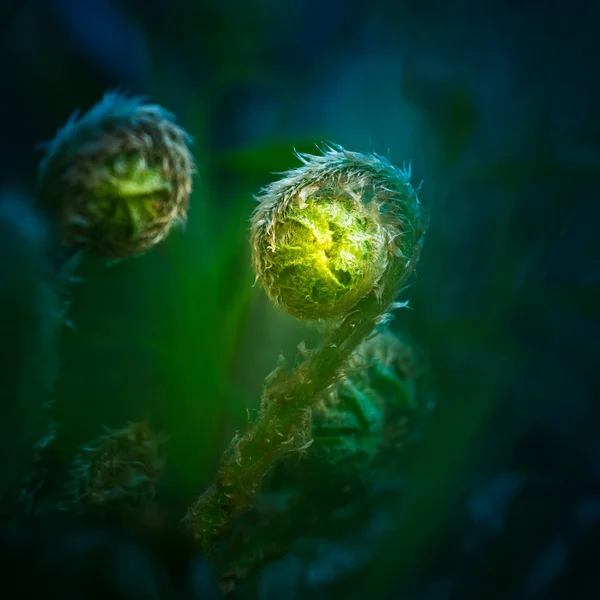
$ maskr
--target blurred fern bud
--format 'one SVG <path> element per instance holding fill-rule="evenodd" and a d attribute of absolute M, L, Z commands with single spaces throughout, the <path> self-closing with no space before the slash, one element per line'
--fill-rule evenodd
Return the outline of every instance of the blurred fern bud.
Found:
<path fill-rule="evenodd" d="M 157 435 L 144 423 L 133 423 L 121 429 L 112 430 L 108 428 L 105 434 L 83 448 L 81 453 L 74 462 L 64 500 L 59 503 L 58 508 L 66 510 L 75 508 L 84 513 L 93 510 L 101 511 L 139 507 L 152 500 L 160 477 L 164 467 L 164 459 L 161 455 L 160 449 L 165 440 L 161 435 Z"/>
<path fill-rule="evenodd" d="M 416 192 L 410 184 L 410 169 L 399 169 L 383 156 L 348 151 L 337 145 L 323 147 L 322 155 L 296 154 L 304 165 L 283 174 L 283 178 L 265 187 L 257 198 L 259 205 L 253 214 L 251 237 L 255 273 L 271 300 L 283 310 L 301 319 L 315 320 L 339 317 L 347 313 L 363 298 L 372 293 L 380 294 L 385 286 L 385 274 L 393 257 L 412 256 L 412 247 L 418 238 L 413 232 L 422 229 Z"/>
<path fill-rule="evenodd" d="M 330 479 L 334 474 L 339 477 L 352 476 L 367 466 L 386 448 L 400 446 L 409 441 L 411 426 L 419 428 L 416 422 L 424 414 L 425 404 L 417 400 L 416 382 L 422 373 L 413 348 L 408 341 L 389 331 L 385 331 L 361 343 L 344 367 L 344 375 L 313 408 L 312 433 L 313 442 L 309 450 L 305 468 Z"/>
<path fill-rule="evenodd" d="M 164 238 L 175 223 L 185 223 L 192 186 L 194 162 L 188 146 L 191 140 L 188 134 L 174 122 L 173 116 L 158 105 L 146 104 L 139 98 L 131 98 L 118 93 L 107 93 L 99 103 L 83 116 L 74 114 L 45 147 L 46 154 L 41 163 L 38 184 L 38 199 L 42 207 L 56 223 L 63 244 L 70 248 L 84 249 L 92 254 L 109 258 L 123 258 L 146 251 Z"/>

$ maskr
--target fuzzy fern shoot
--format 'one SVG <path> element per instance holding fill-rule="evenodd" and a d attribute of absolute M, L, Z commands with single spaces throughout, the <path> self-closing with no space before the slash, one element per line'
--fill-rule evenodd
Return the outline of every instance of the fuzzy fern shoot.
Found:
<path fill-rule="evenodd" d="M 57 226 L 64 245 L 72 249 L 79 249 L 108 258 L 124 258 L 147 250 L 165 237 L 175 223 L 185 221 L 192 185 L 194 162 L 188 148 L 189 135 L 175 123 L 171 114 L 158 105 L 144 104 L 140 98 L 131 98 L 115 93 L 107 93 L 101 101 L 83 116 L 74 115 L 46 147 L 46 155 L 41 164 L 38 186 L 38 201 Z"/>
<path fill-rule="evenodd" d="M 291 452 L 301 452 L 311 444 L 311 407 L 327 396 L 333 386 L 344 378 L 350 359 L 360 344 L 390 319 L 389 311 L 401 306 L 394 301 L 417 263 L 423 239 L 424 223 L 417 194 L 410 184 L 410 172 L 396 167 L 382 156 L 345 151 L 341 146 L 326 146 L 321 156 L 298 155 L 304 164 L 265 188 L 258 197 L 259 205 L 253 217 L 251 236 L 254 268 L 258 279 L 273 302 L 291 314 L 310 321 L 325 320 L 322 343 L 314 351 L 301 348 L 299 365 L 292 369 L 282 362 L 265 380 L 260 414 L 243 435 L 236 436 L 226 451 L 214 482 L 189 510 L 185 520 L 193 536 L 208 550 L 235 517 L 250 509 L 259 490 L 263 476 L 275 462 Z"/>
<path fill-rule="evenodd" d="M 320 319 L 342 316 L 372 291 L 377 292 L 384 284 L 382 277 L 393 255 L 410 255 L 410 233 L 417 225 L 418 214 L 411 215 L 406 209 L 409 205 L 412 189 L 408 183 L 409 173 L 396 168 L 384 158 L 377 155 L 348 152 L 337 146 L 328 146 L 322 156 L 298 154 L 305 166 L 285 174 L 284 178 L 266 187 L 258 198 L 260 204 L 255 212 L 252 224 L 253 265 L 258 278 L 273 302 L 292 315 L 305 319 Z"/>

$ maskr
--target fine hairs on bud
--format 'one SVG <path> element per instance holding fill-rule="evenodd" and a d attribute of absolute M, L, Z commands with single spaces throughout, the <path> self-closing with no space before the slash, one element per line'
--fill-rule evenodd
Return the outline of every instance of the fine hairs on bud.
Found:
<path fill-rule="evenodd" d="M 257 198 L 260 204 L 253 215 L 251 237 L 254 270 L 272 302 L 287 312 L 302 319 L 315 320 L 342 316 L 373 291 L 379 295 L 385 285 L 385 273 L 394 257 L 411 256 L 422 227 L 417 196 L 410 183 L 410 169 L 399 169 L 383 156 L 348 151 L 337 145 L 323 146 L 322 155 L 296 154 L 304 165 L 285 173 L 283 178 L 265 187 Z"/>
<path fill-rule="evenodd" d="M 83 249 L 91 254 L 114 259 L 123 258 L 146 251 L 164 238 L 175 223 L 185 221 L 191 192 L 194 161 L 188 147 L 191 137 L 175 123 L 172 115 L 160 106 L 144 103 L 142 99 L 111 92 L 106 94 L 101 101 L 80 118 L 76 112 L 46 147 L 46 154 L 40 166 L 37 196 L 42 208 L 48 213 L 57 227 L 63 244 L 71 249 Z"/>

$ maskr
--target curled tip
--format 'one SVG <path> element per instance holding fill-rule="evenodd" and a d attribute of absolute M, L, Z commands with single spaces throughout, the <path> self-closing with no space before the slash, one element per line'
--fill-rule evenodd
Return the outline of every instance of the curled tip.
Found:
<path fill-rule="evenodd" d="M 175 224 L 185 221 L 192 187 L 192 175 L 196 169 L 189 148 L 191 137 L 175 123 L 173 115 L 159 105 L 146 103 L 143 98 L 127 96 L 119 92 L 108 92 L 91 110 L 81 116 L 77 111 L 45 147 L 45 155 L 41 163 L 38 184 L 38 198 L 42 208 L 54 219 L 64 245 L 83 248 L 91 253 L 108 258 L 119 259 L 146 251 L 164 238 Z"/>
<path fill-rule="evenodd" d="M 397 265 L 398 256 L 404 257 L 405 271 L 410 271 L 418 253 L 418 244 L 423 228 L 417 194 L 410 184 L 410 164 L 398 169 L 386 158 L 374 153 L 366 154 L 348 151 L 339 145 L 328 142 L 318 146 L 321 156 L 293 151 L 302 163 L 301 167 L 284 173 L 282 178 L 264 188 L 257 198 L 259 205 L 253 216 L 251 238 L 253 253 L 253 263 L 257 277 L 274 303 L 296 317 L 312 320 L 334 318 L 347 314 L 364 297 L 372 293 L 380 295 L 392 265 Z"/>

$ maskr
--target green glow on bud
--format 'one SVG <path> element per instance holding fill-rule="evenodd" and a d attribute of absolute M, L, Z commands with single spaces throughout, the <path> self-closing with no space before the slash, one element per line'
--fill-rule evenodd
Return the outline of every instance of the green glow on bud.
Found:
<path fill-rule="evenodd" d="M 273 242 L 264 259 L 270 263 L 271 293 L 275 295 L 280 306 L 292 314 L 302 318 L 322 318 L 339 316 L 354 306 L 361 298 L 372 290 L 383 271 L 385 265 L 386 239 L 384 230 L 366 209 L 351 198 L 340 196 L 321 196 L 314 194 L 306 197 L 299 195 L 289 207 L 285 219 L 276 223 L 273 232 Z"/>
<path fill-rule="evenodd" d="M 287 312 L 302 319 L 315 320 L 339 317 L 348 313 L 360 300 L 373 292 L 379 294 L 385 285 L 385 273 L 392 259 L 410 255 L 414 238 L 413 230 L 421 226 L 416 195 L 408 181 L 411 173 L 396 168 L 386 159 L 377 155 L 349 152 L 338 146 L 328 146 L 322 156 L 298 155 L 305 165 L 284 174 L 284 178 L 265 187 L 258 198 L 260 204 L 253 217 L 252 230 L 253 263 L 258 279 L 273 302 Z"/>
<path fill-rule="evenodd" d="M 163 192 L 169 192 L 173 189 L 170 180 L 164 177 L 160 169 L 149 165 L 143 157 L 138 156 L 120 157 L 108 166 L 104 181 L 99 181 L 97 191 L 98 195 L 114 195 L 123 198 L 156 194 Z"/>

